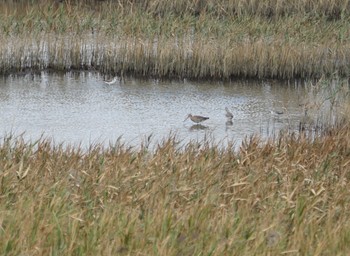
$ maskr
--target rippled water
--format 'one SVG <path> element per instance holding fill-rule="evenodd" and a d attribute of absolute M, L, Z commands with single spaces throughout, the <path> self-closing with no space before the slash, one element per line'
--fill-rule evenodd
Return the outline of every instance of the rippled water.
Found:
<path fill-rule="evenodd" d="M 4 77 L 0 78 L 0 111 L 1 121 L 0 128 L 1 136 L 11 133 L 18 134 L 25 132 L 24 137 L 32 140 L 42 136 L 53 138 L 55 143 L 64 143 L 87 146 L 92 143 L 114 144 L 119 138 L 128 145 L 137 146 L 150 135 L 154 144 L 174 134 L 185 143 L 189 141 L 201 141 L 205 138 L 210 138 L 213 142 L 225 144 L 229 141 L 239 144 L 245 136 L 257 133 L 264 137 L 273 135 L 282 129 L 288 129 L 297 130 L 300 121 L 304 116 L 304 110 L 298 105 L 308 93 L 305 87 L 296 83 L 279 83 L 266 81 L 254 82 L 244 82 L 240 81 L 227 83 L 211 82 L 192 82 L 188 81 L 174 82 L 167 81 L 126 79 L 109 86 L 103 82 L 104 77 L 96 73 L 86 72 L 59 74 L 50 74 L 46 72 L 37 75 L 29 74 Z M 207 116 L 211 118 L 200 125 L 194 125 L 190 120 L 184 121 L 188 113 Z M 229 108 L 234 115 L 231 123 L 225 116 L 225 107 Z M 284 114 L 280 115 L 271 114 L 271 110 L 283 110 Z"/>

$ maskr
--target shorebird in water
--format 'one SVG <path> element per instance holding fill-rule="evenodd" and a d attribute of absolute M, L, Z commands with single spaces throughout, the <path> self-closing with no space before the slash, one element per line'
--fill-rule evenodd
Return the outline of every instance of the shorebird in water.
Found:
<path fill-rule="evenodd" d="M 200 123 L 210 118 L 208 117 L 207 117 L 196 115 L 193 116 L 192 114 L 188 114 L 188 115 L 184 121 L 186 121 L 189 117 L 191 121 L 195 123 Z"/>
<path fill-rule="evenodd" d="M 280 110 L 271 110 L 271 112 L 270 110 L 271 114 L 276 115 L 280 115 L 284 114 L 284 112 Z"/>
<path fill-rule="evenodd" d="M 115 84 L 118 80 L 118 77 L 114 77 L 113 80 L 109 81 L 105 81 L 103 82 L 109 85 Z"/>
<path fill-rule="evenodd" d="M 226 115 L 225 115 L 228 119 L 232 119 L 233 118 L 233 114 L 231 113 L 227 107 L 225 107 L 226 113 Z"/>

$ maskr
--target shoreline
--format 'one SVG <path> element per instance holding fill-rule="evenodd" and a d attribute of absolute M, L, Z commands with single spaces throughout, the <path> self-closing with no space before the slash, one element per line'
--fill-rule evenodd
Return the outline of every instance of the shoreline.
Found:
<path fill-rule="evenodd" d="M 99 1 L 93 6 L 93 1 L 67 2 L 58 4 L 53 7 L 38 0 L 39 5 L 13 4 L 3 4 L 3 16 L 0 21 L 3 36 L 0 41 L 0 73 L 4 74 L 10 71 L 19 71 L 29 68 L 37 70 L 49 69 L 64 70 L 95 70 L 102 73 L 140 77 L 225 80 L 243 78 L 269 79 L 318 78 L 335 74 L 344 77 L 350 77 L 350 36 L 349 13 L 346 7 L 329 6 L 330 14 L 322 2 L 313 3 L 315 8 L 314 12 L 308 12 L 309 4 L 301 0 L 294 6 L 289 6 L 300 11 L 278 12 L 272 16 L 267 14 L 260 8 L 261 15 L 247 11 L 237 15 L 234 10 L 238 8 L 239 1 L 232 1 L 232 6 L 220 7 L 220 0 L 209 9 L 209 2 L 203 5 L 199 14 L 193 13 L 192 2 L 175 1 L 175 5 L 183 8 L 183 15 L 176 16 L 169 7 L 171 2 L 165 2 L 156 8 L 154 0 L 146 1 L 144 6 L 129 2 L 114 3 L 109 1 Z M 264 1 L 264 8 L 272 10 L 273 1 Z M 288 6 L 275 7 L 279 10 Z M 340 9 L 343 15 L 337 16 Z M 332 12 L 332 7 L 339 10 Z"/>

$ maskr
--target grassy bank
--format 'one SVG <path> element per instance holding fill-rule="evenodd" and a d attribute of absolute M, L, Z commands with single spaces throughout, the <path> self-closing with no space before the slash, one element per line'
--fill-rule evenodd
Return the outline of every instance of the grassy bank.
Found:
<path fill-rule="evenodd" d="M 0 252 L 5 255 L 180 255 L 276 255 L 280 254 L 295 255 L 344 255 L 350 252 L 350 228 L 348 215 L 349 207 L 350 130 L 347 125 L 313 140 L 303 136 L 282 136 L 274 142 L 260 142 L 255 136 L 243 143 L 239 151 L 223 150 L 214 146 L 190 144 L 181 150 L 177 150 L 175 140 L 171 138 L 163 143 L 154 153 L 148 153 L 146 149 L 134 150 L 121 146 L 102 149 L 97 145 L 84 152 L 77 148 L 64 148 L 44 140 L 31 143 L 18 138 L 3 138 L 0 147 L 0 187 L 1 191 L 0 204 Z"/>
<path fill-rule="evenodd" d="M 275 0 L 264 0 L 260 1 L 252 0 L 233 0 L 229 1 L 225 0 L 204 0 L 200 1 L 194 0 L 179 0 L 173 1 L 167 0 L 163 1 L 155 0 L 147 0 L 143 1 L 131 0 L 121 0 L 117 1 L 105 0 L 53 0 L 49 1 L 41 0 L 4 0 L 0 6 L 7 8 L 9 4 L 15 4 L 21 8 L 29 8 L 33 5 L 50 6 L 56 8 L 61 5 L 66 5 L 70 8 L 75 7 L 92 9 L 97 10 L 105 10 L 112 7 L 121 11 L 131 12 L 129 11 L 140 9 L 146 13 L 150 13 L 160 15 L 166 15 L 173 13 L 181 15 L 185 13 L 196 15 L 203 13 L 208 13 L 217 16 L 229 16 L 256 15 L 266 17 L 276 17 L 293 15 L 297 14 L 302 16 L 306 15 L 325 16 L 331 19 L 338 19 L 345 15 L 349 15 L 350 7 L 349 1 L 345 0 L 335 0 L 327 1 L 317 0 L 313 1 L 301 0 L 296 0 L 292 2 Z M 8 12 L 14 12 L 13 8 L 8 8 Z"/>
<path fill-rule="evenodd" d="M 34 4 L 16 4 L 9 1 L 1 5 L 0 28 L 4 36 L 1 39 L 0 54 L 1 58 L 0 72 L 5 73 L 29 69 L 41 69 L 50 68 L 59 70 L 82 69 L 93 69 L 106 73 L 121 75 L 125 74 L 149 77 L 230 79 L 236 77 L 271 78 L 319 77 L 336 73 L 342 76 L 349 76 L 350 36 L 349 10 L 347 1 L 316 1 L 310 4 L 308 0 L 284 4 L 274 1 L 232 1 L 228 3 L 221 1 L 145 1 L 141 4 L 136 1 L 67 1 L 63 3 L 49 4 L 42 1 L 33 1 Z"/>

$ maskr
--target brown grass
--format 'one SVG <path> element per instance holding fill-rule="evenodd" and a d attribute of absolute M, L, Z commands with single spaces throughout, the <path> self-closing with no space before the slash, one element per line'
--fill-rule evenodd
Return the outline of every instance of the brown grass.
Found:
<path fill-rule="evenodd" d="M 188 39 L 174 38 L 156 38 L 145 40 L 139 38 L 127 37 L 111 38 L 105 37 L 101 38 L 88 36 L 72 37 L 59 37 L 52 35 L 45 35 L 41 38 L 16 37 L 17 44 L 13 45 L 13 38 L 1 38 L 0 54 L 2 58 L 0 62 L 0 72 L 5 73 L 29 69 L 40 70 L 50 68 L 56 70 L 79 70 L 83 69 L 95 70 L 105 73 L 148 77 L 183 78 L 201 79 L 205 78 L 220 79 L 228 79 L 236 77 L 275 78 L 287 79 L 299 77 L 320 77 L 324 75 L 329 76 L 335 73 L 341 76 L 349 76 L 349 68 L 350 44 L 346 43 L 330 50 L 333 45 L 326 43 L 318 44 L 318 48 L 306 43 L 271 41 L 267 39 L 262 39 L 251 41 L 233 42 L 229 39 L 211 40 L 199 38 L 192 42 Z"/>
<path fill-rule="evenodd" d="M 349 76 L 349 20 L 347 2 L 337 1 L 302 1 L 277 5 L 276 9 L 290 7 L 291 14 L 266 16 L 261 8 L 271 8 L 276 5 L 276 1 L 245 1 L 247 6 L 241 1 L 232 1 L 225 6 L 222 1 L 215 2 L 207 1 L 154 1 L 141 3 L 130 1 L 106 2 L 93 5 L 83 1 L 67 1 L 54 7 L 50 4 L 39 1 L 37 5 L 17 4 L 3 4 L 0 10 L 0 27 L 3 35 L 0 40 L 1 73 L 13 72 L 28 69 L 39 69 L 52 68 L 56 70 L 83 69 L 94 69 L 102 72 L 121 75 L 125 74 L 148 77 L 228 79 L 238 77 L 271 78 L 319 77 L 336 73 L 342 76 Z M 342 7 L 340 17 L 335 18 L 324 13 L 327 8 L 333 9 Z M 197 13 L 192 5 L 198 2 L 203 3 L 205 11 Z M 182 15 L 176 15 L 176 8 L 180 8 Z M 260 14 L 250 13 L 254 10 Z M 340 11 L 329 11 L 334 14 Z"/>
<path fill-rule="evenodd" d="M 281 17 L 293 15 L 306 15 L 325 16 L 331 19 L 340 19 L 344 15 L 348 15 L 350 7 L 348 0 L 330 0 L 326 1 L 318 0 L 314 1 L 300 0 L 291 1 L 271 0 L 264 0 L 260 1 L 252 0 L 233 0 L 229 1 L 223 0 L 204 0 L 200 1 L 194 0 L 178 0 L 174 1 L 164 0 L 166 1 L 154 0 L 139 1 L 133 0 L 121 0 L 117 1 L 109 0 L 53 0 L 49 1 L 41 0 L 21 1 L 15 0 L 4 0 L 2 6 L 8 9 L 9 12 L 12 12 L 14 8 L 7 7 L 14 4 L 22 8 L 29 9 L 34 5 L 39 5 L 44 6 L 48 5 L 56 7 L 59 6 L 66 6 L 68 9 L 76 6 L 100 10 L 106 8 L 112 8 L 127 12 L 139 9 L 146 13 L 151 13 L 157 15 L 165 16 L 171 13 L 178 15 L 188 14 L 193 15 L 197 15 L 205 13 L 217 16 L 237 16 L 256 15 L 264 17 Z"/>
<path fill-rule="evenodd" d="M 70 255 L 203 255 L 275 255 L 280 254 L 345 255 L 350 252 L 349 219 L 348 215 L 349 207 L 350 131 L 348 125 L 311 140 L 304 136 L 282 136 L 274 142 L 261 142 L 256 136 L 244 141 L 238 152 L 207 145 L 190 144 L 181 150 L 177 149 L 176 140 L 169 138 L 152 154 L 145 149 L 133 150 L 123 146 L 104 148 L 93 146 L 85 153 L 78 148 L 65 148 L 43 139 L 33 143 L 25 142 L 20 138 L 5 137 L 0 146 L 0 186 L 1 192 L 0 217 L 0 249 L 3 254 L 12 255 L 26 254 L 35 255 L 59 254 Z"/>

